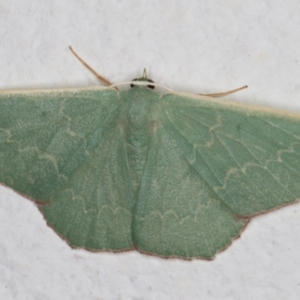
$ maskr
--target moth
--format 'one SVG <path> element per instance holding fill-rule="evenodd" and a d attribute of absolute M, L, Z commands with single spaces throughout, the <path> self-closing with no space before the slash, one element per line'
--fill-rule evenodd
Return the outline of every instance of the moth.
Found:
<path fill-rule="evenodd" d="M 300 197 L 300 115 L 268 108 L 247 105 L 221 100 L 208 96 L 169 92 L 163 93 L 154 90 L 155 84 L 144 72 L 143 76 L 131 82 L 131 88 L 120 92 L 114 87 L 94 87 L 71 89 L 25 91 L 4 91 L 0 93 L 0 182 L 35 202 L 48 224 L 73 247 L 97 251 L 103 250 L 116 252 L 133 249 L 162 257 L 197 258 L 211 259 L 240 235 L 251 219 L 257 215 L 294 202 Z M 98 75 L 103 82 L 110 83 Z"/>

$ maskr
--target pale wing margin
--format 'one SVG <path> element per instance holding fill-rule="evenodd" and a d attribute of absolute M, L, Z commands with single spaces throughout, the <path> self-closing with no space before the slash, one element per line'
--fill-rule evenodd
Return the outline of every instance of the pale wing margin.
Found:
<path fill-rule="evenodd" d="M 173 135 L 182 140 L 181 147 L 187 160 L 210 187 L 231 209 L 239 215 L 248 217 L 257 214 L 291 203 L 300 198 L 300 116 L 275 110 L 241 105 L 206 98 L 190 98 L 186 96 L 179 97 L 168 93 L 163 99 L 163 107 L 173 128 Z"/>
<path fill-rule="evenodd" d="M 119 97 L 117 92 L 111 89 L 84 89 L 80 90 L 39 91 L 35 92 L 0 94 L 0 182 L 38 202 L 48 204 L 40 207 L 48 223 L 52 227 L 73 246 L 84 247 L 95 250 L 106 249 L 118 250 L 124 246 L 128 248 L 132 247 L 128 215 L 131 215 L 132 199 L 130 183 L 123 184 L 121 179 L 127 171 L 125 161 L 124 142 L 120 125 L 117 121 L 119 110 Z M 110 174 L 108 169 L 119 160 L 122 166 L 119 174 L 115 167 Z M 126 213 L 122 221 L 116 221 L 116 215 L 123 215 L 122 210 Z M 120 188 L 115 193 L 112 188 L 114 184 Z M 120 238 L 120 232 L 127 233 Z M 103 231 L 99 233 L 99 225 Z M 97 170 L 97 166 L 103 169 Z"/>
<path fill-rule="evenodd" d="M 140 251 L 167 257 L 179 257 L 189 259 L 197 257 L 211 259 L 221 250 L 227 247 L 233 239 L 237 237 L 249 220 L 239 218 L 210 186 L 206 180 L 194 166 L 187 154 L 187 148 L 190 147 L 188 140 L 180 136 L 176 128 L 168 116 L 168 112 L 163 106 L 161 117 L 155 130 L 155 135 L 149 153 L 134 212 L 133 231 L 133 237 L 135 245 Z"/>

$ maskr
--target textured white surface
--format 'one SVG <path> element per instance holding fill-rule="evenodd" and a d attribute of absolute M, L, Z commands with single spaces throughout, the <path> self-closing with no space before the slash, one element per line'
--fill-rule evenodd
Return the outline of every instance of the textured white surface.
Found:
<path fill-rule="evenodd" d="M 208 93 L 228 90 L 246 84 L 250 85 L 248 90 L 232 95 L 230 99 L 284 108 L 300 112 L 300 17 L 300 2 L 296 0 L 285 1 L 277 0 L 218 1 L 214 0 L 166 1 L 60 0 L 37 1 L 31 0 L 0 0 L 0 89 L 85 86 L 98 84 L 97 80 L 71 55 L 67 47 L 71 44 L 88 63 L 113 82 L 127 81 L 140 75 L 143 67 L 147 67 L 149 77 L 155 81 L 179 91 Z M 96 253 L 72 249 L 47 226 L 34 204 L 4 187 L 0 187 L 0 299 L 227 299 L 299 299 L 300 287 L 300 203 L 254 219 L 239 239 L 213 261 L 182 261 L 175 259 L 167 260 L 131 252 L 118 254 Z"/>

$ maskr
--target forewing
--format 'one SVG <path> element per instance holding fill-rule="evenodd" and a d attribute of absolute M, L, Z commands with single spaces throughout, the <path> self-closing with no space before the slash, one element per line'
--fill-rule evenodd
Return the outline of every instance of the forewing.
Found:
<path fill-rule="evenodd" d="M 180 149 L 184 152 L 184 156 L 189 163 L 223 202 L 239 215 L 246 217 L 253 216 L 295 201 L 300 197 L 300 116 L 295 114 L 282 112 L 277 110 L 236 104 L 202 97 L 192 98 L 168 93 L 163 100 L 163 105 L 173 136 L 178 142 Z"/>
<path fill-rule="evenodd" d="M 73 246 L 96 250 L 105 249 L 118 250 L 131 248 L 131 211 L 133 204 L 133 193 L 127 167 L 125 145 L 122 125 L 118 121 L 119 108 L 118 93 L 110 89 L 97 90 L 91 89 L 84 90 L 52 91 L 17 93 L 4 93 L 0 95 L 0 182 L 41 204 L 40 209 L 43 213 L 48 223 L 52 227 Z"/>
<path fill-rule="evenodd" d="M 147 163 L 134 216 L 133 236 L 137 247 L 142 251 L 167 256 L 175 256 L 189 258 L 198 257 L 213 258 L 216 253 L 230 244 L 233 239 L 237 237 L 249 219 L 253 216 L 295 201 L 300 195 L 300 123 L 298 115 L 280 112 L 275 110 L 236 104 L 205 97 L 192 97 L 187 95 L 167 94 L 161 100 L 161 116 Z"/>

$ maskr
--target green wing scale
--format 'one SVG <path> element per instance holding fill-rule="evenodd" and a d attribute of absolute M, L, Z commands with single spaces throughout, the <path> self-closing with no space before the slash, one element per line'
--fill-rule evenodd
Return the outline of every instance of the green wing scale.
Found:
<path fill-rule="evenodd" d="M 120 93 L 110 88 L 95 88 L 26 92 L 4 92 L 0 94 L 0 182 L 36 202 L 49 225 L 72 246 L 97 251 L 103 250 L 121 251 L 135 248 L 143 252 L 164 257 L 178 257 L 188 259 L 197 257 L 211 259 L 220 251 L 228 246 L 241 232 L 252 217 L 265 212 L 296 201 L 300 196 L 300 115 L 222 101 L 207 97 L 170 93 L 163 95 L 144 86 L 136 86 Z"/>

